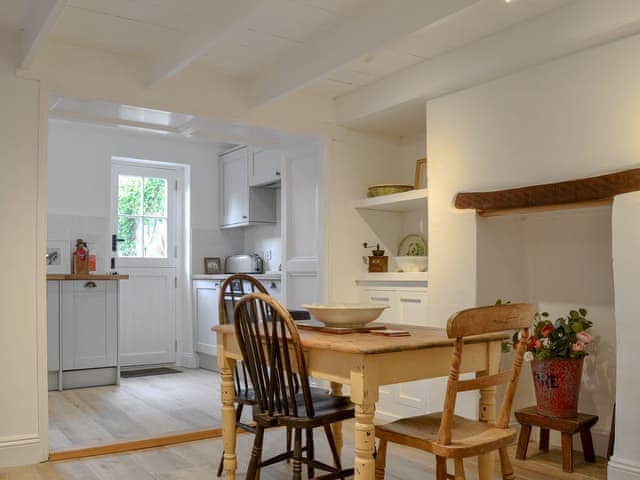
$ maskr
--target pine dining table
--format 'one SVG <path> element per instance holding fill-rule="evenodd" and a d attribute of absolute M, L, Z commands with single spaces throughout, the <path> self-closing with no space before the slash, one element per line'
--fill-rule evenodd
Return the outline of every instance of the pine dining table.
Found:
<path fill-rule="evenodd" d="M 309 373 L 312 377 L 330 382 L 333 394 L 341 394 L 343 385 L 350 386 L 350 397 L 355 406 L 354 451 L 355 480 L 375 480 L 375 407 L 381 386 L 418 380 L 448 376 L 454 340 L 447 337 L 445 328 L 393 325 L 389 327 L 395 329 L 401 328 L 409 332 L 409 336 L 392 337 L 367 333 L 336 334 L 304 329 L 299 330 Z M 235 389 L 233 375 L 235 362 L 242 359 L 233 324 L 215 326 L 211 329 L 217 333 L 217 359 L 221 377 L 221 389 L 225 479 L 232 480 L 236 478 L 237 459 L 236 446 L 236 422 L 234 404 Z M 509 336 L 500 333 L 480 335 L 466 339 L 461 373 L 475 373 L 477 377 L 498 373 L 501 353 L 501 343 Z M 479 413 L 481 420 L 491 422 L 496 420 L 496 390 L 494 386 L 480 390 Z M 493 480 L 495 459 L 494 453 L 479 456 L 479 480 Z M 343 442 L 341 427 L 338 423 L 333 430 L 340 450 Z"/>

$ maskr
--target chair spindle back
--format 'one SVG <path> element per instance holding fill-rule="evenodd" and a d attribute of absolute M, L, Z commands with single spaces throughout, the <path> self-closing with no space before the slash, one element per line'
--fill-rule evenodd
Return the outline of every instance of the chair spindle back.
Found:
<path fill-rule="evenodd" d="M 447 326 L 447 334 L 449 338 L 455 338 L 454 351 L 452 355 L 451 363 L 438 439 L 439 444 L 447 445 L 451 443 L 451 433 L 457 393 L 466 391 L 483 389 L 496 386 L 503 383 L 507 384 L 502 403 L 496 422 L 496 428 L 508 428 L 511 409 L 521 369 L 530 327 L 534 318 L 535 309 L 533 305 L 524 303 L 519 304 L 507 304 L 467 309 L 454 314 L 449 318 Z M 502 332 L 509 330 L 520 330 L 520 339 L 516 348 L 514 361 L 510 369 L 496 374 L 484 376 L 468 380 L 459 380 L 459 375 L 465 337 L 482 334 Z"/>
<path fill-rule="evenodd" d="M 260 281 L 251 276 L 244 274 L 234 274 L 225 279 L 220 288 L 219 305 L 219 324 L 232 324 L 234 320 L 234 311 L 235 307 L 242 297 L 251 293 L 258 292 L 267 294 L 267 291 Z M 235 367 L 234 376 L 235 386 L 237 394 L 247 394 L 251 387 L 249 380 L 249 375 L 243 362 L 237 362 Z"/>
<path fill-rule="evenodd" d="M 274 298 L 262 293 L 253 293 L 242 298 L 236 307 L 234 317 L 234 325 L 241 352 L 255 391 L 256 401 L 255 412 L 271 417 L 282 415 L 289 416 L 314 416 L 314 411 L 308 379 L 307 369 L 302 349 L 298 330 L 290 314 Z M 301 389 L 305 412 L 299 411 L 298 396 Z"/>

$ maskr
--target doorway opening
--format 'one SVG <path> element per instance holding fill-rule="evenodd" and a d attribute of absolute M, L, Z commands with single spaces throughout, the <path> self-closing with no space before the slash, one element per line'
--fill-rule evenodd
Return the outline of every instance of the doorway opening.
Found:
<path fill-rule="evenodd" d="M 196 117 L 135 107 L 57 97 L 50 99 L 48 151 L 48 243 L 62 251 L 62 259 L 47 273 L 71 274 L 72 245 L 82 238 L 92 257 L 92 277 L 79 280 L 48 280 L 48 287 L 57 284 L 48 298 L 49 442 L 50 458 L 61 459 L 139 448 L 140 441 L 149 446 L 221 436 L 220 384 L 210 328 L 217 323 L 217 288 L 225 273 L 206 274 L 204 259 L 219 258 L 223 267 L 226 256 L 250 253 L 262 256 L 271 273 L 264 281 L 283 304 L 293 307 L 322 300 L 321 245 L 315 233 L 321 232 L 322 144 L 316 139 L 245 127 L 240 138 L 238 126 L 223 127 Z M 274 224 L 225 229 L 222 220 L 221 154 L 249 145 L 251 168 L 279 151 L 282 159 L 281 184 L 269 184 L 277 211 Z M 64 363 L 64 353 L 71 345 L 93 357 L 93 363 Z M 65 324 L 69 305 L 74 305 L 74 322 Z M 59 287 L 67 282 L 72 296 L 64 298 Z M 256 176 L 235 183 L 265 183 Z M 315 227 L 286 229 L 288 225 L 302 224 Z M 129 121 L 132 115 L 140 119 L 134 129 Z M 125 277 L 115 282 L 113 273 Z"/>

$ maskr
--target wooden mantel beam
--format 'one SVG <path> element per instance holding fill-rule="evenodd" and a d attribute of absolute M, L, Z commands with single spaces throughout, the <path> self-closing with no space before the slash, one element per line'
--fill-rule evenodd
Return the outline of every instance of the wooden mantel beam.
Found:
<path fill-rule="evenodd" d="M 596 205 L 605 203 L 617 195 L 640 190 L 640 168 L 598 176 L 549 184 L 536 185 L 496 191 L 484 192 L 471 192 L 459 193 L 455 200 L 455 207 L 459 209 L 474 209 L 480 214 L 498 214 L 502 211 L 518 211 L 526 209 L 550 209 L 574 208 L 578 206 Z"/>

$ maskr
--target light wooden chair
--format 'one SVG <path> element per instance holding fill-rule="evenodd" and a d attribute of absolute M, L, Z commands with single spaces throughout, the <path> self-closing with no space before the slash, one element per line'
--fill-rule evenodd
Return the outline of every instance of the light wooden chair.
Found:
<path fill-rule="evenodd" d="M 495 450 L 499 451 L 503 479 L 510 480 L 515 478 L 506 447 L 514 442 L 517 430 L 508 428 L 512 405 L 521 369 L 530 326 L 533 321 L 535 309 L 531 304 L 510 304 L 468 309 L 453 315 L 447 323 L 447 336 L 455 340 L 444 404 L 442 412 L 403 419 L 376 427 L 375 434 L 380 440 L 376 460 L 376 480 L 384 480 L 387 443 L 394 442 L 436 454 L 436 480 L 452 479 L 460 480 L 465 478 L 463 458 L 481 455 Z M 512 366 L 509 370 L 500 373 L 467 380 L 458 380 L 465 337 L 482 334 L 519 329 L 521 334 Z M 496 386 L 507 383 L 502 404 L 495 424 L 464 418 L 454 415 L 457 393 Z M 446 461 L 449 457 L 454 460 L 455 476 L 448 473 Z"/>

